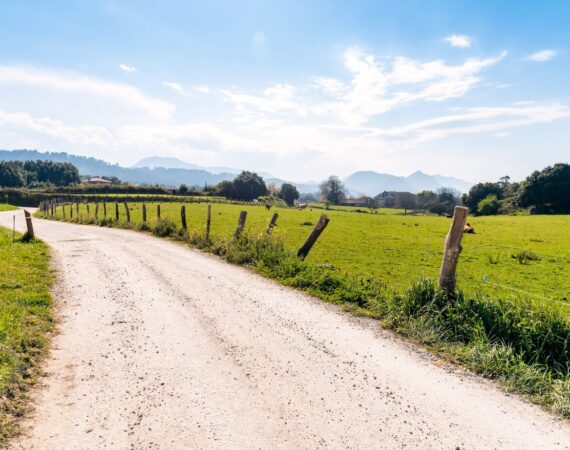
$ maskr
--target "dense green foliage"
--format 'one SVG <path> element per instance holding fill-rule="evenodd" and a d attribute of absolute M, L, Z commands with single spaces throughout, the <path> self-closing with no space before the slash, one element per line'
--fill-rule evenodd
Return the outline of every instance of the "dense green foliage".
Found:
<path fill-rule="evenodd" d="M 495 194 L 489 194 L 483 199 L 479 201 L 477 205 L 476 210 L 479 215 L 494 215 L 498 213 L 500 206 L 500 202 Z"/>
<path fill-rule="evenodd" d="M 16 431 L 16 421 L 26 408 L 27 391 L 39 372 L 39 362 L 45 353 L 47 345 L 46 333 L 52 328 L 52 308 L 49 290 L 52 280 L 48 264 L 49 256 L 47 247 L 44 243 L 34 240 L 27 243 L 22 242 L 18 234 L 16 243 L 12 243 L 12 232 L 0 227 L 0 294 L 0 448 L 8 437 Z"/>
<path fill-rule="evenodd" d="M 27 161 L 23 162 L 17 161 L 2 161 L 0 164 L 0 187 L 28 187 L 48 185 L 65 186 L 80 183 L 79 173 L 76 167 L 68 163 L 56 163 L 49 161 Z"/>
<path fill-rule="evenodd" d="M 232 181 L 224 181 L 218 184 L 216 191 L 221 196 L 232 199 L 250 201 L 266 195 L 268 194 L 268 190 L 262 177 L 255 173 L 246 171 L 245 170 Z"/>
<path fill-rule="evenodd" d="M 541 212 L 564 213 L 570 212 L 570 165 L 566 164 L 556 164 L 539 171 L 533 172 L 522 184 L 519 192 L 520 204 L 525 207 L 534 206 Z"/>
<path fill-rule="evenodd" d="M 278 196 L 285 201 L 287 205 L 292 206 L 299 197 L 299 193 L 296 187 L 289 183 L 283 183 L 279 189 Z"/>
<path fill-rule="evenodd" d="M 511 183 L 509 177 L 504 177 L 495 183 L 478 183 L 471 188 L 468 194 L 463 196 L 463 203 L 469 208 L 472 213 L 481 214 L 512 213 L 521 208 L 532 208 L 534 212 L 545 213 L 553 213 L 557 214 L 570 212 L 570 165 L 559 163 L 539 171 L 535 171 L 521 183 Z M 496 197 L 496 201 L 490 202 L 492 196 Z"/>

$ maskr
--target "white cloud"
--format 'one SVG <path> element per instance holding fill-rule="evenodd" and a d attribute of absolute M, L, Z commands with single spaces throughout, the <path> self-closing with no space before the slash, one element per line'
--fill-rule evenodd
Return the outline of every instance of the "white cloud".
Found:
<path fill-rule="evenodd" d="M 175 82 L 163 81 L 163 85 L 164 85 L 175 91 L 180 94 L 186 96 L 191 96 L 191 93 L 184 88 L 183 86 L 178 83 Z"/>
<path fill-rule="evenodd" d="M 94 113 L 107 103 L 112 102 L 115 108 L 119 107 L 137 111 L 155 120 L 166 120 L 174 110 L 174 105 L 159 99 L 148 96 L 138 89 L 129 85 L 95 78 L 71 72 L 60 72 L 42 69 L 5 65 L 0 67 L 0 86 L 5 85 L 23 88 L 22 96 L 29 94 L 32 88 L 43 94 L 35 98 L 39 104 L 52 93 L 58 98 L 60 103 L 69 101 L 69 110 L 71 114 L 88 114 L 90 111 Z M 88 100 L 90 109 L 83 107 L 80 112 L 78 106 L 84 106 Z"/>
<path fill-rule="evenodd" d="M 205 93 L 209 93 L 211 92 L 209 87 L 206 85 L 200 85 L 195 88 L 198 92 Z"/>
<path fill-rule="evenodd" d="M 454 134 L 464 134 L 494 131 L 503 131 L 507 129 L 535 124 L 552 122 L 570 116 L 570 107 L 555 103 L 550 104 L 531 106 L 507 107 L 479 107 L 467 108 L 461 113 L 433 118 L 416 122 L 405 126 L 388 129 L 379 129 L 371 133 L 372 136 L 382 136 L 388 138 L 395 138 L 407 140 L 414 145 L 433 139 L 439 139 Z"/>
<path fill-rule="evenodd" d="M 120 64 L 118 67 L 122 70 L 126 72 L 130 72 L 131 73 L 136 71 L 136 69 L 134 66 L 130 66 L 126 64 Z"/>
<path fill-rule="evenodd" d="M 444 41 L 448 42 L 452 47 L 463 48 L 468 48 L 471 46 L 472 38 L 466 35 L 461 35 L 453 34 L 444 38 Z"/>
<path fill-rule="evenodd" d="M 556 56 L 558 52 L 554 50 L 542 50 L 529 55 L 524 59 L 535 62 L 544 62 L 549 60 Z"/>

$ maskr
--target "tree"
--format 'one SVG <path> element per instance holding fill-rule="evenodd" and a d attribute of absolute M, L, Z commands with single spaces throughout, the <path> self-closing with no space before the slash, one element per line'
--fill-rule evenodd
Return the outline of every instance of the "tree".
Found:
<path fill-rule="evenodd" d="M 504 184 L 498 183 L 491 183 L 487 182 L 485 183 L 479 183 L 473 186 L 470 190 L 468 194 L 463 196 L 463 202 L 465 206 L 467 206 L 472 213 L 477 213 L 477 207 L 479 202 L 490 195 L 495 195 L 499 201 L 503 198 L 503 190 Z"/>
<path fill-rule="evenodd" d="M 417 204 L 418 208 L 423 209 L 429 209 L 429 208 L 433 203 L 437 202 L 438 197 L 437 194 L 432 191 L 428 190 L 425 190 L 417 194 Z"/>
<path fill-rule="evenodd" d="M 480 215 L 495 215 L 499 212 L 500 203 L 496 195 L 490 194 L 482 200 L 479 203 L 477 207 L 477 213 Z"/>
<path fill-rule="evenodd" d="M 216 192 L 221 196 L 228 198 L 236 198 L 235 196 L 235 192 L 233 183 L 234 182 L 225 180 L 225 181 L 220 182 L 216 187 Z"/>
<path fill-rule="evenodd" d="M 179 187 L 178 192 L 179 194 L 184 195 L 188 193 L 189 191 L 189 189 L 187 185 L 185 184 L 181 184 Z"/>
<path fill-rule="evenodd" d="M 289 183 L 283 183 L 280 189 L 278 196 L 284 200 L 288 204 L 286 205 L 292 206 L 299 197 L 299 193 L 296 187 Z"/>
<path fill-rule="evenodd" d="M 396 195 L 396 208 L 404 209 L 406 214 L 408 209 L 415 209 L 417 204 L 415 195 L 411 193 L 407 192 L 401 192 Z"/>
<path fill-rule="evenodd" d="M 6 162 L 2 161 L 4 162 L 0 162 L 0 186 L 5 187 L 22 187 L 26 185 L 26 174 L 24 171 L 21 163 L 13 162 Z"/>
<path fill-rule="evenodd" d="M 334 205 L 338 205 L 345 196 L 346 191 L 344 186 L 340 180 L 337 176 L 330 176 L 327 180 L 323 181 L 319 186 L 321 194 L 322 200 L 327 201 Z"/>
<path fill-rule="evenodd" d="M 262 196 L 267 195 L 268 191 L 262 177 L 255 173 L 244 171 L 232 181 L 224 181 L 218 184 L 217 189 L 218 193 L 224 197 L 243 200 L 252 200 Z"/>
<path fill-rule="evenodd" d="M 542 170 L 533 172 L 521 185 L 519 193 L 519 198 L 521 206 L 534 206 L 540 211 L 546 211 L 556 213 L 570 212 L 570 165 L 562 163 L 558 163 L 553 166 L 549 166 Z"/>

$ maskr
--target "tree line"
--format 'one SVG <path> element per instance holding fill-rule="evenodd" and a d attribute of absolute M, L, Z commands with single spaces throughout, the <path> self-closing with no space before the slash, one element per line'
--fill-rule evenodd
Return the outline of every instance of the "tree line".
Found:
<path fill-rule="evenodd" d="M 559 214 L 564 213 L 570 213 L 570 165 L 563 163 L 559 163 L 539 171 L 535 171 L 521 182 L 511 182 L 510 177 L 506 176 L 501 178 L 496 183 L 479 183 L 473 186 L 468 193 L 463 196 L 462 201 L 470 210 L 472 214 L 482 215 L 509 214 L 521 209 L 529 209 L 530 212 Z"/>
<path fill-rule="evenodd" d="M 78 184 L 81 180 L 78 169 L 73 165 L 69 163 L 58 163 L 50 161 L 0 161 L 0 186 L 13 188 L 28 187 L 63 186 Z"/>

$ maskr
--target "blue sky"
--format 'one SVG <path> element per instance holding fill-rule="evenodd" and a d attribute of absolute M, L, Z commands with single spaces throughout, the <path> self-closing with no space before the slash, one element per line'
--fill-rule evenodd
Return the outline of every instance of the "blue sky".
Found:
<path fill-rule="evenodd" d="M 507 174 L 518 180 L 538 168 L 557 162 L 568 162 L 570 129 L 569 46 L 570 1 L 352 1 L 39 1 L 2 2 L 0 18 L 0 148 L 37 148 L 94 156 L 127 165 L 150 155 L 172 156 L 201 165 L 222 165 L 260 170 L 293 180 L 318 180 L 330 174 L 345 176 L 358 169 L 405 175 L 419 169 L 429 173 L 453 174 L 469 180 L 493 180 Z"/>

